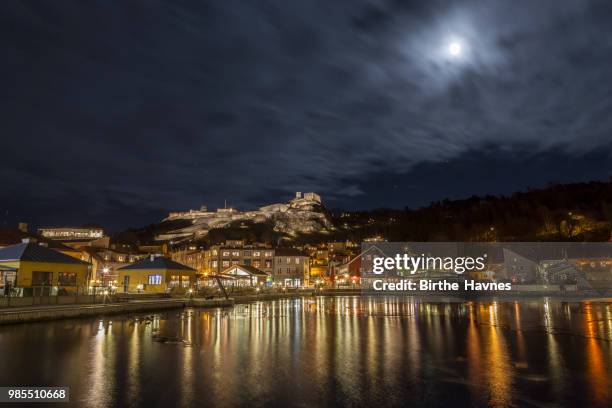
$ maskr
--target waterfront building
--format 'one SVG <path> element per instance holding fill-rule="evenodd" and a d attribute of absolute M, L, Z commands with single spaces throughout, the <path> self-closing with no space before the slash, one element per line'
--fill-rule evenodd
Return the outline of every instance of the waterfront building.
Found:
<path fill-rule="evenodd" d="M 90 274 L 90 265 L 86 262 L 46 247 L 26 239 L 25 242 L 0 249 L 0 266 L 14 268 L 14 271 L 3 271 L 3 281 L 9 277 L 8 284 L 14 288 L 17 295 L 30 295 L 40 288 L 35 294 L 54 294 L 66 292 L 75 292 L 79 288 L 86 288 Z"/>
<path fill-rule="evenodd" d="M 227 241 L 222 245 L 216 245 L 211 247 L 203 252 L 201 260 L 201 269 L 203 274 L 217 274 L 229 267 L 233 265 L 239 265 L 251 266 L 271 275 L 273 272 L 273 266 L 275 250 L 267 246 L 255 244 L 253 245 L 245 245 L 243 241 Z M 198 258 L 193 258 L 192 262 L 198 262 Z"/>
<path fill-rule="evenodd" d="M 596 290 L 603 294 L 607 294 L 612 280 L 612 243 L 605 242 L 597 243 L 542 243 L 538 245 L 527 243 L 519 243 L 511 245 L 504 249 L 506 272 L 513 282 L 526 283 L 559 284 L 574 283 L 581 289 L 589 289 Z M 530 280 L 522 279 L 528 271 Z"/>
<path fill-rule="evenodd" d="M 7 296 L 11 288 L 15 287 L 15 282 L 17 269 L 13 267 L 2 265 L 0 265 L 0 296 Z"/>
<path fill-rule="evenodd" d="M 239 265 L 233 265 L 220 272 L 219 277 L 223 280 L 225 285 L 241 287 L 252 287 L 261 286 L 267 283 L 270 277 L 269 274 L 259 269 L 252 266 L 243 265 L 237 264 Z"/>
<path fill-rule="evenodd" d="M 105 286 L 118 285 L 118 269 L 125 266 L 132 264 L 144 258 L 148 255 L 127 249 L 88 247 L 84 247 L 79 254 L 81 259 L 90 263 L 92 272 L 91 277 L 92 284 L 99 286 Z"/>
<path fill-rule="evenodd" d="M 310 277 L 310 259 L 308 254 L 293 248 L 278 248 L 274 250 L 272 279 L 274 283 L 282 286 L 293 287 L 308 286 Z"/>
<path fill-rule="evenodd" d="M 537 262 L 530 258 L 535 258 L 535 254 L 523 255 L 516 247 L 518 246 L 513 246 L 512 249 L 505 248 L 503 249 L 504 259 L 504 270 L 507 277 L 514 283 L 520 284 L 523 283 L 535 283 L 537 278 L 537 272 L 538 268 Z M 531 250 L 531 248 L 527 248 L 527 250 Z"/>
<path fill-rule="evenodd" d="M 328 274 L 328 260 L 325 258 L 312 258 L 310 266 L 310 284 L 317 283 L 321 284 Z"/>
<path fill-rule="evenodd" d="M 192 268 L 174 261 L 166 257 L 157 255 L 151 255 L 130 265 L 118 268 L 118 289 L 124 292 L 143 292 L 162 293 L 172 289 L 183 290 L 190 288 L 195 281 L 196 270 Z"/>
<path fill-rule="evenodd" d="M 181 249 L 171 252 L 171 259 L 175 261 L 188 266 L 196 270 L 196 275 L 207 275 L 213 273 L 218 273 L 218 271 L 213 271 L 210 267 L 211 261 L 207 255 L 207 251 L 193 247 L 188 247 L 184 249 Z"/>
<path fill-rule="evenodd" d="M 270 276 L 273 282 L 278 285 L 296 287 L 308 285 L 310 280 L 310 258 L 308 254 L 297 249 L 291 248 L 272 248 L 261 244 L 247 245 L 241 240 L 226 240 L 223 245 L 215 245 L 207 249 L 198 249 L 193 246 L 173 252 L 172 259 L 195 269 L 199 279 L 205 280 L 210 276 L 219 275 L 232 266 L 240 265 L 254 268 Z"/>

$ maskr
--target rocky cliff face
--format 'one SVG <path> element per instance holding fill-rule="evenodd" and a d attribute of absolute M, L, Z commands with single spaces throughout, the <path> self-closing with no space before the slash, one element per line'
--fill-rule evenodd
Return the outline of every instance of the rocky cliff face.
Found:
<path fill-rule="evenodd" d="M 275 231 L 294 236 L 301 233 L 324 233 L 332 230 L 332 224 L 326 212 L 321 203 L 319 196 L 313 193 L 296 193 L 296 198 L 286 203 L 273 204 L 261 207 L 257 210 L 243 212 L 233 209 L 219 209 L 215 211 L 208 211 L 205 207 L 200 210 L 192 210 L 185 212 L 172 213 L 163 221 L 187 220 L 192 222 L 188 226 L 167 231 L 156 236 L 156 240 L 163 241 L 171 240 L 176 241 L 188 241 L 206 236 L 211 229 L 227 227 L 236 222 L 262 223 L 272 221 Z"/>

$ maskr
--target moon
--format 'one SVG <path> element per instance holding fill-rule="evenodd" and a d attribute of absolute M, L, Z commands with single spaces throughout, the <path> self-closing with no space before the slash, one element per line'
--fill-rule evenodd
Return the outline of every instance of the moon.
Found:
<path fill-rule="evenodd" d="M 460 42 L 456 41 L 452 41 L 448 46 L 448 51 L 451 56 L 456 57 L 460 56 L 463 50 L 462 44 Z"/>

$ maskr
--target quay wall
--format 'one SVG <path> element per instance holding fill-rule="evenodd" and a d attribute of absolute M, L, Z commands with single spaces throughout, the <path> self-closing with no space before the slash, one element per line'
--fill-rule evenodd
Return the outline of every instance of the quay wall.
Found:
<path fill-rule="evenodd" d="M 87 305 L 51 306 L 33 307 L 17 309 L 6 309 L 0 311 L 0 324 L 6 324 L 76 318 L 126 313 L 153 311 L 182 308 L 186 306 L 187 300 L 179 299 L 181 300 L 173 300 L 145 302 L 145 301 L 129 303 L 99 304 Z"/>
<path fill-rule="evenodd" d="M 55 305 L 95 304 L 114 303 L 119 299 L 114 295 L 65 295 L 61 296 L 52 296 L 30 297 L 0 297 L 0 308 L 11 307 L 44 306 Z"/>

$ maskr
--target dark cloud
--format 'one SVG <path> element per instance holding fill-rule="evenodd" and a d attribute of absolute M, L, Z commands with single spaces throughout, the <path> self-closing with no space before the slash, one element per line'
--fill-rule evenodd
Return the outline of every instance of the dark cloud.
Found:
<path fill-rule="evenodd" d="M 403 196 L 390 186 L 388 202 L 419 205 L 423 200 L 491 192 L 491 185 L 477 182 L 482 176 L 469 158 L 485 153 L 488 166 L 499 166 L 498 185 L 517 187 L 530 185 L 530 177 L 522 175 L 508 184 L 515 167 L 539 162 L 541 167 L 532 167 L 541 182 L 608 177 L 607 159 L 612 131 L 612 8 L 607 1 L 565 1 L 511 2 L 479 1 L 445 2 L 353 1 L 246 2 L 242 1 L 174 2 L 9 2 L 0 16 L 3 63 L 0 67 L 3 156 L 0 172 L 3 187 L 0 198 L 13 217 L 47 223 L 96 221 L 116 226 L 139 224 L 172 208 L 194 207 L 204 202 L 217 206 L 227 199 L 243 208 L 286 198 L 295 190 L 317 190 L 335 206 L 356 207 L 384 204 L 385 194 L 372 186 L 374 176 L 407 179 L 416 175 L 421 186 L 436 182 L 418 201 L 408 191 Z M 439 178 L 421 170 L 447 164 L 470 171 L 460 192 Z M 462 42 L 463 52 L 459 58 L 450 57 L 447 44 L 455 39 Z M 570 174 L 557 165 L 559 160 L 590 171 Z"/>

